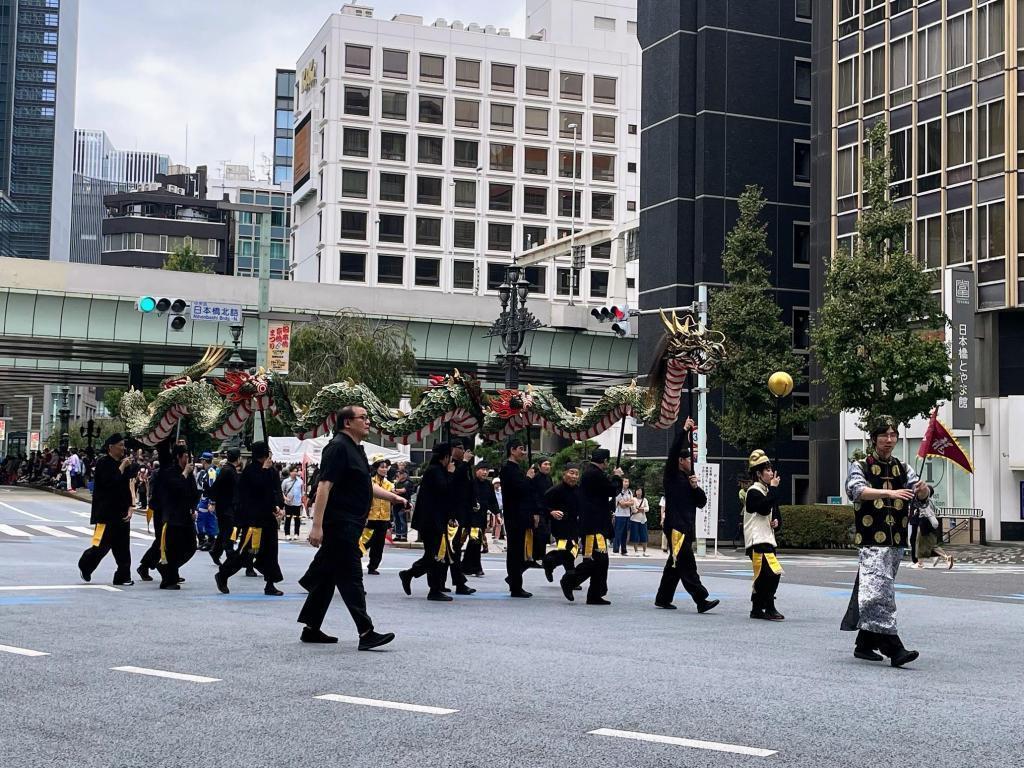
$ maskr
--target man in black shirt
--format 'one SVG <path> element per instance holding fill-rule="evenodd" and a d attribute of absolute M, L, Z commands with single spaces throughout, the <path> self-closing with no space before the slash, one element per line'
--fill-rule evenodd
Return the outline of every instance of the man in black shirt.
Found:
<path fill-rule="evenodd" d="M 227 461 L 221 468 L 211 489 L 211 498 L 218 525 L 218 533 L 215 543 L 209 552 L 215 564 L 220 565 L 223 553 L 232 547 L 232 529 L 235 524 L 235 509 L 237 501 L 238 468 L 240 464 L 240 451 L 236 448 L 232 448 L 227 451 Z"/>
<path fill-rule="evenodd" d="M 528 558 L 535 562 L 541 562 L 545 556 L 551 533 L 548 517 L 545 513 L 544 496 L 554 485 L 551 475 L 552 465 L 550 459 L 543 458 L 535 464 L 536 473 L 532 481 L 536 496 L 537 523 L 533 535 L 533 553 L 526 553 Z"/>
<path fill-rule="evenodd" d="M 469 521 L 468 538 L 462 561 L 463 570 L 466 574 L 481 577 L 485 575 L 482 568 L 481 554 L 485 542 L 488 514 L 500 514 L 492 482 L 488 475 L 489 469 L 485 463 L 475 465 L 473 487 L 474 491 L 473 506 Z"/>
<path fill-rule="evenodd" d="M 527 567 L 527 533 L 530 534 L 530 551 L 532 555 L 532 534 L 536 510 L 534 489 L 519 463 L 526 457 L 526 445 L 516 437 L 507 442 L 507 459 L 500 472 L 503 497 L 506 534 L 506 580 L 512 597 L 529 598 L 533 594 L 524 590 L 522 576 Z"/>
<path fill-rule="evenodd" d="M 161 505 L 164 523 L 161 534 L 161 560 L 157 568 L 161 575 L 160 589 L 180 590 L 180 580 L 179 570 L 195 553 L 197 546 L 194 509 L 200 494 L 193 476 L 194 467 L 187 446 L 175 445 L 170 465 L 162 471 L 160 489 L 162 496 Z"/>
<path fill-rule="evenodd" d="M 107 453 L 96 462 L 90 521 L 95 527 L 91 546 L 81 556 L 78 565 L 83 580 L 89 582 L 94 571 L 108 552 L 113 551 L 116 567 L 113 581 L 115 585 L 129 586 L 134 583 L 131 578 L 130 525 L 132 514 L 132 500 L 128 470 L 132 458 L 125 456 L 125 442 L 121 434 L 115 433 L 108 437 L 104 444 Z"/>
<path fill-rule="evenodd" d="M 338 639 L 327 635 L 320 629 L 336 587 L 356 624 L 359 635 L 359 650 L 368 650 L 392 642 L 394 633 L 377 633 L 367 612 L 362 579 L 363 575 L 359 542 L 369 512 L 371 496 L 387 499 L 397 504 L 405 503 L 402 497 L 372 485 L 368 463 L 361 441 L 368 435 L 370 426 L 367 410 L 359 406 L 346 406 L 339 411 L 337 421 L 341 430 L 325 448 L 321 460 L 313 523 L 309 536 L 310 545 L 318 549 L 307 571 L 298 583 L 309 593 L 297 620 L 304 625 L 301 637 L 304 643 L 334 643 Z"/>
<path fill-rule="evenodd" d="M 470 518 L 473 512 L 473 492 L 472 453 L 467 453 L 465 442 L 459 438 L 453 438 L 451 450 L 451 462 L 452 468 L 449 490 L 450 494 L 449 529 L 453 528 L 451 522 L 455 524 L 453 533 L 449 530 L 449 539 L 450 547 L 448 568 L 451 574 L 452 582 L 457 585 L 458 594 L 470 594 L 475 591 L 466 586 L 465 568 L 463 566 L 463 547 L 468 540 L 470 523 Z"/>
<path fill-rule="evenodd" d="M 561 482 L 545 492 L 543 502 L 547 517 L 550 521 L 550 530 L 556 541 L 556 548 L 544 554 L 543 563 L 545 575 L 549 582 L 553 582 L 553 572 L 559 565 L 563 566 L 566 574 L 572 573 L 575 569 L 575 558 L 578 552 L 579 520 L 579 470 L 575 464 L 568 464 L 563 470 Z"/>

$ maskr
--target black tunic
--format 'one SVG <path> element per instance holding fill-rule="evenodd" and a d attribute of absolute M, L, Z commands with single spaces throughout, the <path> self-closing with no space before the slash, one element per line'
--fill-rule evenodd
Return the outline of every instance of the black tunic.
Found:
<path fill-rule="evenodd" d="M 417 495 L 415 508 L 411 524 L 412 528 L 423 534 L 439 534 L 447 530 L 447 522 L 453 511 L 450 504 L 451 484 L 451 474 L 442 464 L 431 464 L 423 475 Z"/>
<path fill-rule="evenodd" d="M 510 460 L 502 466 L 499 474 L 502 486 L 504 522 L 507 528 L 514 531 L 524 531 L 533 527 L 533 521 L 532 517 L 535 513 L 534 492 L 532 485 L 520 465 Z"/>
<path fill-rule="evenodd" d="M 463 461 L 457 461 L 454 470 L 450 475 L 449 482 L 450 503 L 451 509 L 448 515 L 459 522 L 460 526 L 469 526 L 473 505 L 473 484 L 474 480 L 469 462 Z"/>
<path fill-rule="evenodd" d="M 241 474 L 238 491 L 239 509 L 245 516 L 245 522 L 247 527 L 276 527 L 277 523 L 275 512 L 276 508 L 283 508 L 284 503 L 277 471 L 272 467 L 265 469 L 253 460 L 246 467 Z"/>
<path fill-rule="evenodd" d="M 680 433 L 675 440 L 666 463 L 664 478 L 664 492 L 666 507 L 664 528 L 667 533 L 674 530 L 683 533 L 691 542 L 695 535 L 695 525 L 696 509 L 704 507 L 707 503 L 706 493 L 700 488 L 695 489 L 690 486 L 689 477 L 678 468 L 678 458 L 687 438 L 686 433 Z"/>
<path fill-rule="evenodd" d="M 199 498 L 199 492 L 192 476 L 185 477 L 176 463 L 170 467 L 161 469 L 161 477 L 162 511 L 165 524 L 176 527 L 193 527 L 192 511 Z"/>
<path fill-rule="evenodd" d="M 602 534 L 606 537 L 614 537 L 614 530 L 612 520 L 612 499 L 620 492 L 622 484 L 620 477 L 609 478 L 602 469 L 593 463 L 589 463 L 582 473 L 579 487 L 580 533 L 584 535 Z"/>
<path fill-rule="evenodd" d="M 562 482 L 549 489 L 544 496 L 545 507 L 549 517 L 552 535 L 557 540 L 576 540 L 579 535 L 579 489 Z M 549 514 L 553 510 L 558 510 L 564 514 L 561 520 L 556 519 Z"/>
<path fill-rule="evenodd" d="M 476 504 L 476 508 L 473 514 L 471 525 L 475 527 L 486 527 L 488 513 L 500 514 L 496 496 L 492 481 L 486 478 L 482 480 L 474 479 L 474 489 Z"/>
<path fill-rule="evenodd" d="M 230 463 L 221 468 L 211 490 L 211 497 L 216 506 L 216 513 L 220 516 L 232 516 L 237 503 L 238 483 L 238 473 L 234 465 Z"/>
<path fill-rule="evenodd" d="M 908 539 L 908 523 L 910 502 L 899 499 L 878 499 L 870 501 L 861 501 L 857 510 L 855 541 L 857 545 L 873 547 L 895 547 L 907 545 Z M 908 467 L 893 456 L 885 462 L 873 454 L 859 463 L 870 488 L 896 490 L 906 488 L 908 483 Z"/>
<path fill-rule="evenodd" d="M 94 472 L 94 488 L 92 498 L 90 524 L 108 524 L 122 521 L 131 507 L 132 500 L 128 473 L 120 471 L 118 462 L 107 453 L 97 461 Z"/>

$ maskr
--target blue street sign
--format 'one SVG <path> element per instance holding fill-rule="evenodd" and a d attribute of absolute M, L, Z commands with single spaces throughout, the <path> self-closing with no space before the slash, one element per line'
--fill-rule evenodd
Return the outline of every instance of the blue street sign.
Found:
<path fill-rule="evenodd" d="M 240 305 L 228 304 L 222 304 L 214 302 L 200 301 L 193 301 L 191 305 L 191 316 L 193 321 L 227 322 L 233 324 L 242 324 L 242 310 Z"/>

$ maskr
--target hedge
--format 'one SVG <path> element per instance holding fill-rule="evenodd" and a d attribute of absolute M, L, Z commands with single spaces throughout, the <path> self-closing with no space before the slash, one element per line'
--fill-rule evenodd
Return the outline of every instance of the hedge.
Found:
<path fill-rule="evenodd" d="M 777 536 L 778 545 L 782 548 L 827 549 L 842 548 L 852 548 L 854 544 L 854 507 L 839 505 L 795 505 L 781 507 L 782 524 Z"/>

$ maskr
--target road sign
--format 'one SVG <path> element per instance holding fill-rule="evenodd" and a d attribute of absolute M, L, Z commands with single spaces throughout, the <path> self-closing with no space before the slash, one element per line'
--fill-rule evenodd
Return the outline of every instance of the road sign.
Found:
<path fill-rule="evenodd" d="M 29 447 L 29 451 L 40 451 L 40 446 L 41 438 L 40 434 L 37 430 L 36 432 L 30 432 Z"/>
<path fill-rule="evenodd" d="M 234 324 L 242 324 L 242 309 L 240 305 L 201 301 L 193 301 L 191 305 L 191 317 L 193 321 L 228 322 Z"/>
<path fill-rule="evenodd" d="M 288 374 L 289 367 L 291 323 L 286 321 L 271 321 L 268 327 L 267 352 L 268 370 L 280 374 Z"/>

